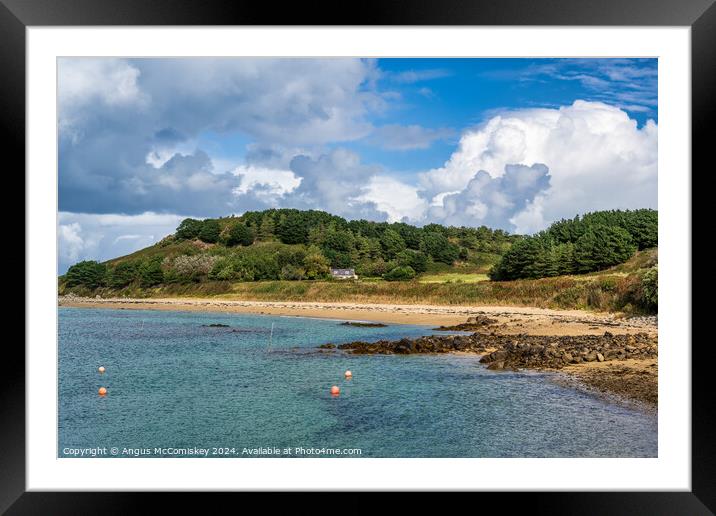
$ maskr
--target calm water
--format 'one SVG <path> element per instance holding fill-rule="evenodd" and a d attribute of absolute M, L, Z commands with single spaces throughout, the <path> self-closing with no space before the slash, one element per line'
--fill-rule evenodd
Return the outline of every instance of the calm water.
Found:
<path fill-rule="evenodd" d="M 332 320 L 214 313 L 59 308 L 59 456 L 71 456 L 70 448 L 116 447 L 120 456 L 181 456 L 185 449 L 203 448 L 233 457 L 250 457 L 243 449 L 263 448 L 263 456 L 288 447 L 304 447 L 300 456 L 324 456 L 324 449 L 360 449 L 362 457 L 650 457 L 657 456 L 657 417 L 611 404 L 594 397 L 554 384 L 546 374 L 487 371 L 473 356 L 439 355 L 389 356 L 353 356 L 340 353 L 316 353 L 315 346 L 322 343 L 416 336 L 433 333 L 429 327 L 394 325 L 383 328 L 345 327 Z M 334 383 L 342 389 L 340 397 L 332 397 L 328 391 Z M 347 368 L 355 375 L 349 382 L 342 378 Z M 109 391 L 103 399 L 96 394 L 101 385 Z M 203 327 L 212 323 L 228 324 L 230 328 Z M 274 326 L 272 349 L 268 350 L 272 322 Z M 103 364 L 108 372 L 100 376 L 96 368 Z"/>

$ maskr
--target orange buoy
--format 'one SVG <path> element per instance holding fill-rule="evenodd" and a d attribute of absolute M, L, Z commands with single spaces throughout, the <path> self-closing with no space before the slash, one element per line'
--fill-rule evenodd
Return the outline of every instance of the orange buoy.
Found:
<path fill-rule="evenodd" d="M 99 373 L 102 374 L 105 372 L 105 368 L 104 366 L 100 366 L 98 369 Z"/>
<path fill-rule="evenodd" d="M 352 378 L 352 372 L 350 370 L 346 370 L 344 374 L 346 379 L 348 379 Z"/>
<path fill-rule="evenodd" d="M 331 391 L 330 391 L 333 396 L 335 396 L 339 395 L 340 391 L 339 387 L 334 385 L 334 386 L 331 387 Z"/>
<path fill-rule="evenodd" d="M 107 389 L 104 387 L 100 387 L 98 391 L 99 395 L 101 396 L 105 396 L 107 392 Z"/>

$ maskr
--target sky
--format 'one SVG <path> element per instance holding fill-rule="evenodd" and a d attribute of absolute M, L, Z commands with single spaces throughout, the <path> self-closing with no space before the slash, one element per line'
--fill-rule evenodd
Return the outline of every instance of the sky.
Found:
<path fill-rule="evenodd" d="M 323 210 L 351 219 L 491 227 L 524 234 L 540 231 L 556 220 L 599 209 L 657 208 L 657 59 L 368 59 L 346 58 L 294 59 L 203 58 L 177 59 L 62 58 L 58 60 L 59 272 L 82 259 L 106 260 L 146 247 L 171 234 L 184 217 L 214 217 L 276 207 Z"/>

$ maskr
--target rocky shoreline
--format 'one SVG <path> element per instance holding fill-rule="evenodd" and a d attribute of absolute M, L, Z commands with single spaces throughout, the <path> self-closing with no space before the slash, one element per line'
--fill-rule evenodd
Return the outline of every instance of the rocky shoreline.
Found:
<path fill-rule="evenodd" d="M 357 341 L 338 345 L 324 344 L 318 347 L 324 349 L 337 349 L 354 354 L 407 354 L 468 352 L 482 355 L 480 362 L 492 370 L 514 370 L 525 369 L 563 371 L 593 389 L 654 406 L 657 402 L 656 360 L 658 356 L 657 337 L 646 333 L 624 334 L 613 334 L 607 331 L 600 335 L 556 336 L 526 335 L 507 335 L 477 332 L 470 335 L 444 335 L 426 336 L 414 339 L 382 340 L 375 342 Z M 647 362 L 650 367 L 641 367 Z"/>

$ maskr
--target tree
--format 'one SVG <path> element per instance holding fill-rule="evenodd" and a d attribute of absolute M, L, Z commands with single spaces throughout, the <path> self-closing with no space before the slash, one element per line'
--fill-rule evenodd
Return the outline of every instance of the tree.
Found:
<path fill-rule="evenodd" d="M 402 251 L 406 249 L 406 244 L 405 242 L 398 232 L 392 229 L 387 229 L 380 238 L 381 245 L 383 250 L 384 257 L 388 259 L 393 259 Z"/>
<path fill-rule="evenodd" d="M 534 277 L 539 277 L 540 270 L 535 265 L 539 260 L 539 256 L 542 251 L 542 247 L 537 237 L 528 237 L 517 242 L 510 248 L 496 265 L 491 270 L 489 274 L 490 278 L 494 280 L 511 280 L 519 278 Z"/>
<path fill-rule="evenodd" d="M 623 228 L 597 224 L 588 228 L 586 232 L 579 238 L 575 244 L 574 256 L 577 272 L 589 272 L 599 270 L 622 263 L 631 257 L 636 250 L 636 246 L 632 242 L 631 235 Z"/>
<path fill-rule="evenodd" d="M 644 210 L 636 210 L 632 212 L 627 212 L 628 214 L 624 221 L 624 227 L 630 234 L 634 242 L 640 250 L 658 246 L 658 212 L 654 210 L 642 209 Z"/>
<path fill-rule="evenodd" d="M 237 246 L 235 245 L 248 246 L 254 243 L 254 232 L 243 223 L 239 223 L 230 227 L 226 240 L 226 244 L 229 246 Z"/>
<path fill-rule="evenodd" d="M 289 213 L 285 214 L 278 227 L 276 233 L 282 243 L 289 244 L 307 244 L 308 228 L 302 219 L 301 214 L 298 210 L 290 210 Z"/>
<path fill-rule="evenodd" d="M 556 249 L 557 270 L 559 275 L 567 275 L 575 273 L 574 254 L 574 244 L 568 241 L 567 243 L 559 244 Z"/>
<path fill-rule="evenodd" d="M 434 223 L 430 223 L 423 227 L 423 232 L 428 233 L 439 233 L 446 237 L 447 237 L 447 227 Z"/>
<path fill-rule="evenodd" d="M 425 232 L 421 244 L 421 250 L 430 256 L 436 261 L 451 265 L 458 257 L 458 247 L 451 243 L 449 241 L 446 236 L 439 232 Z"/>
<path fill-rule="evenodd" d="M 201 228 L 198 235 L 199 239 L 206 243 L 216 243 L 219 239 L 221 229 L 219 223 L 216 219 L 207 219 L 201 222 Z"/>
<path fill-rule="evenodd" d="M 428 256 L 423 252 L 406 249 L 398 254 L 396 259 L 399 266 L 410 266 L 416 273 L 421 273 L 427 271 L 428 261 Z"/>
<path fill-rule="evenodd" d="M 162 268 L 162 258 L 160 257 L 144 260 L 138 268 L 138 274 L 141 287 L 151 287 L 162 283 L 164 279 L 164 274 Z"/>
<path fill-rule="evenodd" d="M 202 221 L 190 218 L 188 218 L 183 220 L 177 228 L 176 233 L 176 238 L 181 239 L 191 240 L 198 237 L 203 225 Z"/>
<path fill-rule="evenodd" d="M 422 236 L 422 230 L 414 226 L 404 223 L 393 223 L 393 228 L 397 231 L 404 241 L 407 248 L 418 250 Z"/>
<path fill-rule="evenodd" d="M 326 233 L 324 240 L 323 247 L 326 249 L 341 253 L 349 253 L 353 250 L 354 244 L 354 237 L 350 231 L 340 230 L 331 230 Z"/>
<path fill-rule="evenodd" d="M 655 210 L 645 209 L 643 210 L 611 210 L 590 213 L 570 219 L 565 219 L 555 222 L 546 230 L 534 236 L 515 241 L 490 272 L 490 278 L 497 280 L 544 277 L 564 274 L 585 273 L 604 269 L 624 262 L 630 258 L 636 250 L 656 246 L 658 242 L 658 214 Z"/>
<path fill-rule="evenodd" d="M 258 232 L 258 239 L 261 241 L 269 241 L 274 239 L 275 233 L 275 226 L 273 218 L 265 215 L 261 220 Z"/>
<path fill-rule="evenodd" d="M 123 288 L 135 280 L 137 276 L 137 263 L 133 261 L 124 261 L 117 264 L 114 268 L 109 271 L 108 278 L 108 285 L 114 288 Z"/>
<path fill-rule="evenodd" d="M 105 264 L 94 261 L 81 261 L 69 268 L 66 274 L 66 284 L 68 287 L 81 286 L 94 289 L 104 284 L 107 272 L 107 268 Z"/>

